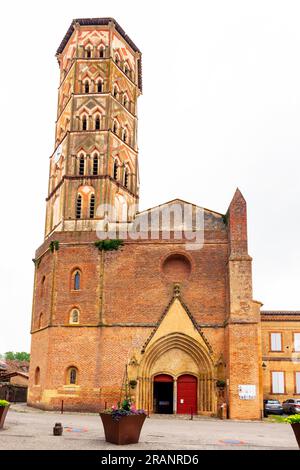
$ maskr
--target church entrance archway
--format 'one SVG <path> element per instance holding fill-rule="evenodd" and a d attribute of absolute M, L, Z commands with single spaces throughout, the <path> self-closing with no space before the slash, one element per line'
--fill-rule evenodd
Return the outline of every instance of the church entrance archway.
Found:
<path fill-rule="evenodd" d="M 177 382 L 177 414 L 193 414 L 197 413 L 197 379 L 194 375 L 185 374 L 178 377 Z"/>
<path fill-rule="evenodd" d="M 172 402 L 171 385 L 173 385 L 173 408 L 168 408 L 170 413 L 190 414 L 193 406 L 193 413 L 208 415 L 215 414 L 216 410 L 216 395 L 214 375 L 214 368 L 211 356 L 204 346 L 202 345 L 193 338 L 180 333 L 173 333 L 160 338 L 156 341 L 146 350 L 138 371 L 138 382 L 139 380 L 137 402 L 139 407 L 144 409 L 151 413 L 157 412 L 157 401 L 161 401 Z M 159 380 L 157 377 L 165 375 L 172 378 L 170 385 L 156 385 Z M 165 400 L 162 397 L 162 390 L 167 391 L 168 386 L 170 391 Z M 183 400 L 183 404 L 179 399 Z"/>
<path fill-rule="evenodd" d="M 155 413 L 166 414 L 173 414 L 173 394 L 174 386 L 173 377 L 169 375 L 165 374 L 161 374 L 154 377 L 153 392 L 153 405 Z"/>

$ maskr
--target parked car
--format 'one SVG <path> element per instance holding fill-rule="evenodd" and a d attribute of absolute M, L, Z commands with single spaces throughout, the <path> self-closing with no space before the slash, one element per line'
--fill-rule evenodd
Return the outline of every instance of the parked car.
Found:
<path fill-rule="evenodd" d="M 283 405 L 283 409 L 285 413 L 290 414 L 299 414 L 300 412 L 300 399 L 289 399 L 285 401 L 284 401 L 282 405 Z"/>
<path fill-rule="evenodd" d="M 269 415 L 275 414 L 282 415 L 284 412 L 283 407 L 279 401 L 277 400 L 271 399 L 268 399 L 264 400 L 264 416 L 266 417 Z"/>

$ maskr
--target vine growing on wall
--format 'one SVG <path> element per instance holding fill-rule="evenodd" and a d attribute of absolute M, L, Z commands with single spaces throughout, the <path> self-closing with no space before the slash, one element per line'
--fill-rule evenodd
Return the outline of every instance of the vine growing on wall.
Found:
<path fill-rule="evenodd" d="M 51 241 L 49 247 L 49 248 L 52 253 L 56 250 L 56 251 L 59 250 L 59 241 L 55 240 L 53 241 Z"/>

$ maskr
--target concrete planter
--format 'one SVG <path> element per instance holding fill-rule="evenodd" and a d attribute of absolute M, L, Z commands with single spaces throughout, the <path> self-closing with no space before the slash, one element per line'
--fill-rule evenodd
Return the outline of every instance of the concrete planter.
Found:
<path fill-rule="evenodd" d="M 7 413 L 10 405 L 6 406 L 1 406 L 0 409 L 0 429 L 3 429 L 4 424 Z"/>
<path fill-rule="evenodd" d="M 139 440 L 141 430 L 146 417 L 145 414 L 125 416 L 121 417 L 119 421 L 114 421 L 111 415 L 104 413 L 99 413 L 103 424 L 105 436 L 106 441 L 112 443 L 119 445 L 123 445 L 137 443 Z"/>
<path fill-rule="evenodd" d="M 297 440 L 298 446 L 300 449 L 300 423 L 291 423 L 292 428 L 294 432 L 296 440 Z"/>

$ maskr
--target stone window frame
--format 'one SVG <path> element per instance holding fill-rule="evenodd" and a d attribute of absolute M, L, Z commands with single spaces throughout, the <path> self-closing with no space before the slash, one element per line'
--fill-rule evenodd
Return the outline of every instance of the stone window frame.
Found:
<path fill-rule="evenodd" d="M 286 371 L 278 370 L 271 370 L 270 373 L 270 394 L 275 395 L 286 395 Z M 283 383 L 284 391 L 282 392 L 274 392 L 273 389 L 273 373 L 279 373 L 283 374 Z"/>
<path fill-rule="evenodd" d="M 269 352 L 283 352 L 283 335 L 282 331 L 270 331 L 269 334 Z M 280 335 L 280 343 L 281 349 L 272 349 L 272 335 L 275 334 Z"/>
<path fill-rule="evenodd" d="M 81 312 L 79 307 L 77 306 L 73 306 L 70 311 L 69 314 L 68 323 L 71 325 L 78 325 L 80 324 L 80 320 Z M 77 311 L 78 315 L 78 319 L 77 321 L 73 321 L 73 317 L 72 316 L 75 311 Z"/>

